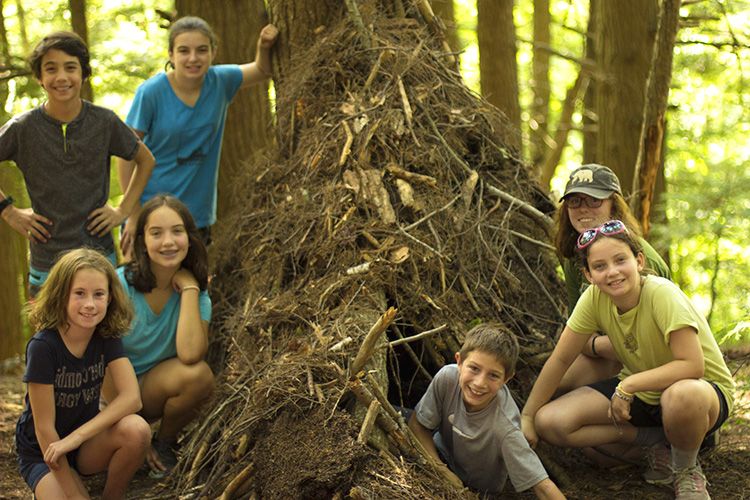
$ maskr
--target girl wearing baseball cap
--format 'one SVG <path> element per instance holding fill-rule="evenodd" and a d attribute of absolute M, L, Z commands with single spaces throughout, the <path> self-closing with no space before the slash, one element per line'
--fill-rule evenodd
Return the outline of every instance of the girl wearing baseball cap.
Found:
<path fill-rule="evenodd" d="M 671 279 L 669 268 L 653 247 L 643 238 L 640 224 L 636 221 L 623 197 L 619 180 L 610 168 L 596 164 L 586 164 L 575 169 L 570 175 L 556 215 L 556 227 L 555 246 L 563 266 L 570 312 L 572 312 L 582 293 L 590 285 L 576 259 L 576 243 L 581 233 L 599 226 L 609 220 L 621 220 L 642 245 L 647 267 L 660 276 Z M 602 335 L 592 334 L 584 349 L 566 373 L 556 393 L 558 396 L 578 387 L 615 376 L 622 367 L 608 338 Z"/>

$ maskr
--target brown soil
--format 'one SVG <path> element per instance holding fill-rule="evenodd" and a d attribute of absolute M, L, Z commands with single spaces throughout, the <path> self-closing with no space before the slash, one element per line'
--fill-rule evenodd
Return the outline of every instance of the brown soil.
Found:
<path fill-rule="evenodd" d="M 355 444 L 356 432 L 350 421 L 338 412 L 331 414 L 323 412 L 285 412 L 266 426 L 275 428 L 259 433 L 268 436 L 288 436 L 282 443 L 259 436 L 256 445 L 256 462 L 262 460 L 271 465 L 264 469 L 269 472 L 256 480 L 265 484 L 257 485 L 260 490 L 273 492 L 272 496 L 262 498 L 309 499 L 349 498 L 335 495 L 341 484 L 351 484 L 353 478 L 376 452 Z M 710 493 L 715 500 L 737 500 L 747 498 L 750 486 L 750 398 L 740 387 L 735 414 L 722 432 L 720 445 L 701 454 L 702 463 L 710 483 Z M 624 466 L 608 470 L 593 469 L 578 453 L 569 453 L 564 460 L 566 472 L 574 481 L 562 490 L 568 499 L 667 500 L 674 498 L 672 490 L 645 484 L 640 477 L 641 469 L 634 466 Z M 19 360 L 0 374 L 0 500 L 24 500 L 32 498 L 18 472 L 13 447 L 13 431 L 22 407 L 25 388 L 21 382 L 22 365 Z M 394 496 L 402 496 L 405 490 L 411 490 L 418 499 L 420 491 L 446 490 L 446 498 L 476 498 L 474 494 L 452 492 L 437 480 L 433 484 L 425 483 L 424 477 L 416 478 L 410 465 L 394 463 L 384 471 L 370 468 L 366 473 L 380 476 L 381 490 L 383 477 L 393 484 Z M 166 488 L 166 484 L 149 479 L 145 472 L 141 470 L 131 485 L 126 499 L 177 499 L 178 495 Z M 94 499 L 101 490 L 104 477 L 100 476 L 86 480 Z M 515 499 L 535 498 L 531 493 L 516 494 L 508 490 L 506 498 Z M 739 370 L 737 378 L 740 383 L 750 374 L 750 368 L 745 365 Z M 308 434 L 298 433 L 299 428 L 311 429 Z M 360 492 L 367 489 L 359 480 L 358 485 Z M 342 442 L 342 436 L 350 436 L 349 442 Z M 309 420 L 302 425 L 299 421 L 300 417 Z M 284 427 L 294 431 L 285 434 Z M 253 498 L 246 495 L 238 498 Z"/>

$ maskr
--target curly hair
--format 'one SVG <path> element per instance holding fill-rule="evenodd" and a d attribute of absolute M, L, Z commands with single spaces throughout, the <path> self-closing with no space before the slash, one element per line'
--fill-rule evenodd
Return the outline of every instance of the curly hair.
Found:
<path fill-rule="evenodd" d="M 143 206 L 138 214 L 136 225 L 134 241 L 134 261 L 127 264 L 125 274 L 127 282 L 132 285 L 141 293 L 148 293 L 156 287 L 156 278 L 151 270 L 150 261 L 145 242 L 145 234 L 149 216 L 157 209 L 165 206 L 175 211 L 183 221 L 188 238 L 189 248 L 186 256 L 182 263 L 182 267 L 191 271 L 197 281 L 201 291 L 206 289 L 208 281 L 208 263 L 207 250 L 195 223 L 194 219 L 185 205 L 175 197 L 164 195 L 159 195 L 149 201 Z"/>
<path fill-rule="evenodd" d="M 576 244 L 579 234 L 573 226 L 570 220 L 569 213 L 568 200 L 566 197 L 559 206 L 555 216 L 556 231 L 555 234 L 555 244 L 556 250 L 561 260 L 575 258 L 577 253 L 577 246 Z M 612 208 L 609 217 L 610 220 L 614 219 L 622 221 L 631 233 L 637 238 L 642 237 L 642 230 L 641 226 L 632 214 L 627 204 L 622 196 L 617 193 L 612 193 L 609 197 L 612 201 Z"/>
<path fill-rule="evenodd" d="M 28 306 L 30 323 L 38 330 L 69 326 L 67 310 L 72 285 L 78 270 L 91 269 L 100 272 L 107 278 L 110 301 L 104 318 L 96 327 L 95 332 L 104 338 L 121 336 L 129 330 L 134 314 L 130 300 L 121 285 L 114 268 L 107 258 L 95 250 L 88 248 L 79 248 L 66 253 L 55 263 L 34 302 Z"/>
<path fill-rule="evenodd" d="M 85 80 L 91 76 L 90 56 L 86 44 L 80 36 L 75 33 L 67 31 L 57 31 L 47 35 L 41 40 L 40 40 L 27 59 L 35 78 L 41 79 L 41 68 L 43 56 L 51 49 L 55 49 L 60 50 L 71 56 L 76 57 L 79 61 L 82 72 L 82 78 Z"/>
<path fill-rule="evenodd" d="M 503 325 L 500 323 L 482 323 L 474 327 L 468 332 L 460 351 L 460 356 L 462 360 L 466 359 L 472 351 L 481 351 L 495 356 L 504 367 L 506 376 L 513 375 L 519 354 L 519 345 L 516 336 Z"/>

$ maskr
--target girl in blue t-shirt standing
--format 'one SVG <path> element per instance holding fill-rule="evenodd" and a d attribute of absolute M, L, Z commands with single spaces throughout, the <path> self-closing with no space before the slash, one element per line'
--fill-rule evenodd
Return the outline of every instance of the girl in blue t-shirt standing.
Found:
<path fill-rule="evenodd" d="M 186 206 L 174 197 L 160 195 L 146 203 L 138 214 L 134 244 L 134 261 L 118 269 L 120 281 L 133 302 L 135 317 L 131 331 L 122 342 L 138 377 L 143 403 L 142 416 L 150 422 L 161 421 L 146 457 L 152 477 L 160 477 L 169 472 L 177 463 L 177 435 L 196 415 L 199 407 L 213 392 L 215 380 L 209 365 L 202 359 L 208 348 L 208 329 L 211 316 L 211 302 L 207 292 L 208 272 L 207 252 L 193 219 Z M 114 393 L 105 382 L 104 396 L 109 400 Z"/>
<path fill-rule="evenodd" d="M 144 461 L 150 430 L 146 420 L 135 414 L 141 407 L 137 381 L 123 348 L 120 336 L 130 325 L 132 312 L 112 266 L 106 258 L 93 249 L 78 249 L 65 254 L 53 267 L 33 305 L 29 321 L 40 329 L 29 342 L 26 349 L 27 365 L 24 380 L 28 386 L 25 407 L 16 427 L 17 454 L 21 475 L 39 500 L 63 498 L 79 500 L 91 498 L 79 476 L 107 471 L 107 480 L 101 497 L 108 499 L 122 499 L 134 474 Z M 99 398 L 106 370 L 118 394 L 105 409 L 99 412 Z"/>
<path fill-rule="evenodd" d="M 210 26 L 202 19 L 195 17 L 184 17 L 174 23 L 169 34 L 169 61 L 166 66 L 167 71 L 151 78 L 138 87 L 126 122 L 153 152 L 157 164 L 141 199 L 141 205 L 158 194 L 167 193 L 176 197 L 186 205 L 193 216 L 205 242 L 210 242 L 210 226 L 216 221 L 216 207 L 218 168 L 227 109 L 239 88 L 264 81 L 271 76 L 270 50 L 278 35 L 278 30 L 272 25 L 265 26 L 259 35 L 255 62 L 239 65 L 212 65 L 217 49 L 215 36 Z M 123 255 L 130 256 L 135 220 L 132 216 L 125 225 L 121 239 Z M 132 162 L 118 161 L 118 172 L 121 186 L 127 187 L 131 179 Z"/>

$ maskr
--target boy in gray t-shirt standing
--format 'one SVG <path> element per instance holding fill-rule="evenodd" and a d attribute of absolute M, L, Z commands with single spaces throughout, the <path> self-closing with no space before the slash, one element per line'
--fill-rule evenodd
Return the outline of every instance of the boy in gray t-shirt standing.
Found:
<path fill-rule="evenodd" d="M 520 413 L 506 384 L 514 374 L 519 348 L 515 336 L 499 324 L 479 324 L 468 333 L 461 351 L 456 354 L 457 365 L 446 365 L 436 374 L 408 422 L 409 426 L 439 467 L 446 467 L 459 483 L 492 496 L 500 495 L 509 476 L 516 492 L 532 488 L 539 499 L 565 499 L 558 488 L 549 478 L 539 459 L 526 440 L 521 430 Z"/>
<path fill-rule="evenodd" d="M 154 167 L 154 159 L 151 153 L 135 134 L 114 112 L 82 100 L 80 94 L 82 84 L 91 74 L 88 49 L 81 38 L 70 32 L 55 32 L 43 37 L 29 57 L 32 72 L 47 94 L 47 101 L 28 111 L 15 116 L 0 128 L 0 161 L 12 160 L 23 173 L 32 208 L 22 209 L 13 206 L 15 199 L 0 190 L 0 214 L 7 223 L 31 242 L 30 293 L 33 298 L 60 252 L 84 246 L 95 248 L 109 257 L 115 265 L 115 250 L 111 230 L 125 220 L 142 193 Z M 112 155 L 136 161 L 136 170 L 119 206 L 114 208 L 108 204 Z"/>

